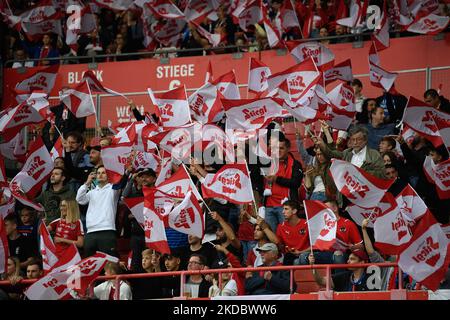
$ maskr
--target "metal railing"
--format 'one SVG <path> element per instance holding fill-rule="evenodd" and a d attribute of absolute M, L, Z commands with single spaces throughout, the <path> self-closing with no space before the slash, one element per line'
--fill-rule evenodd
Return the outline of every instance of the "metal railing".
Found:
<path fill-rule="evenodd" d="M 94 283 L 100 281 L 114 280 L 115 294 L 114 299 L 119 301 L 120 295 L 120 282 L 124 280 L 133 279 L 156 278 L 161 277 L 180 276 L 180 294 L 179 298 L 185 298 L 184 289 L 186 281 L 186 276 L 193 275 L 205 275 L 218 274 L 218 287 L 222 288 L 222 273 L 243 273 L 250 272 L 273 271 L 290 271 L 290 293 L 294 294 L 294 272 L 298 270 L 306 270 L 325 269 L 325 295 L 329 296 L 332 292 L 331 279 L 331 270 L 336 269 L 345 269 L 349 268 L 350 264 L 316 264 L 314 265 L 296 265 L 286 266 L 231 268 L 225 269 L 212 269 L 188 271 L 163 272 L 130 274 L 124 274 L 108 276 L 100 276 L 89 286 L 90 297 L 93 297 Z M 405 290 L 403 286 L 403 279 L 402 272 L 397 263 L 391 262 L 386 262 L 382 263 L 373 263 L 351 264 L 351 268 L 366 268 L 372 266 L 376 266 L 380 268 L 392 267 L 398 267 L 398 288 L 390 290 Z M 19 281 L 19 285 L 30 285 L 38 280 L 27 280 Z M 0 288 L 13 286 L 9 281 L 0 281 Z"/>

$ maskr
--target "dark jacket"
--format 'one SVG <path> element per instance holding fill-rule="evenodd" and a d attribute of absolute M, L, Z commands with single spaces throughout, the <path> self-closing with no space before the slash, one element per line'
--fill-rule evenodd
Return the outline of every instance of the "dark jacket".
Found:
<path fill-rule="evenodd" d="M 59 205 L 62 200 L 75 200 L 76 194 L 73 190 L 70 189 L 68 185 L 64 185 L 62 189 L 58 191 L 54 191 L 51 187 L 47 190 L 43 191 L 39 196 L 35 198 L 35 202 L 40 203 L 44 206 L 45 212 L 45 220 L 47 224 L 60 217 L 60 212 Z"/>
<path fill-rule="evenodd" d="M 271 279 L 268 281 L 264 279 L 264 272 L 253 272 L 253 276 L 246 279 L 245 284 L 245 290 L 247 294 L 252 295 L 282 294 L 290 294 L 290 275 L 289 271 L 271 271 L 272 275 Z M 270 266 L 275 266 L 279 263 L 275 262 Z M 293 290 L 295 291 L 295 282 Z"/>
<path fill-rule="evenodd" d="M 408 100 L 405 96 L 401 95 L 402 94 L 395 95 L 385 92 L 384 94 L 376 99 L 377 104 L 381 106 L 383 105 L 383 101 L 385 100 L 387 109 L 389 114 L 386 118 L 386 122 L 390 123 L 394 123 L 401 120 Z"/>

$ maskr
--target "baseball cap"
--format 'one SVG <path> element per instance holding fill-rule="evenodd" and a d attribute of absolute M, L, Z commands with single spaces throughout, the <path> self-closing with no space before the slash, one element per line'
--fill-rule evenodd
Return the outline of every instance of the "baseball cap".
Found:
<path fill-rule="evenodd" d="M 137 173 L 137 177 L 138 176 L 145 174 L 155 177 L 156 177 L 156 174 L 154 170 L 150 168 L 142 168 L 144 169 L 140 169 Z"/>
<path fill-rule="evenodd" d="M 181 254 L 180 250 L 172 249 L 171 248 L 171 252 L 172 253 L 168 254 L 167 253 L 163 255 L 163 259 L 171 259 L 175 257 L 176 258 L 181 258 Z"/>
<path fill-rule="evenodd" d="M 278 252 L 278 247 L 273 243 L 266 243 L 260 248 L 255 249 L 258 251 L 268 252 L 266 251 L 273 251 Z"/>
<path fill-rule="evenodd" d="M 351 252 L 352 253 L 355 255 L 360 259 L 364 261 L 368 261 L 369 259 L 369 258 L 366 252 L 364 251 L 366 250 L 360 249 L 356 249 Z"/>
<path fill-rule="evenodd" d="M 100 140 L 100 138 L 99 137 L 95 137 L 91 139 L 90 145 L 86 148 L 88 150 L 86 151 L 91 151 L 93 149 L 99 151 L 101 151 Z"/>

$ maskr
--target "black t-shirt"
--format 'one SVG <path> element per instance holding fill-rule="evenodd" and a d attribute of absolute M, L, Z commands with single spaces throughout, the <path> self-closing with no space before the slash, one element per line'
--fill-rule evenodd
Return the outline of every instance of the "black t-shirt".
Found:
<path fill-rule="evenodd" d="M 344 272 L 332 275 L 332 279 L 334 284 L 334 291 L 345 291 L 349 292 L 356 291 L 373 291 L 367 287 L 367 281 L 369 276 L 366 272 L 358 281 L 353 281 L 353 272 L 349 271 L 348 272 Z"/>
<path fill-rule="evenodd" d="M 207 266 L 211 266 L 216 259 L 217 257 L 217 251 L 212 245 L 208 243 L 204 243 L 199 251 L 192 251 L 189 246 L 183 247 L 179 249 L 182 256 L 181 258 L 181 262 L 180 269 L 183 270 L 187 270 L 187 266 L 188 262 L 189 259 L 192 254 L 199 254 L 205 257 L 207 261 Z"/>
<path fill-rule="evenodd" d="M 19 258 L 20 262 L 22 262 L 26 261 L 29 257 L 36 256 L 37 254 L 33 242 L 25 237 L 21 236 L 20 235 L 17 239 L 13 240 L 12 240 L 8 238 L 8 243 L 10 256 L 16 256 Z"/>

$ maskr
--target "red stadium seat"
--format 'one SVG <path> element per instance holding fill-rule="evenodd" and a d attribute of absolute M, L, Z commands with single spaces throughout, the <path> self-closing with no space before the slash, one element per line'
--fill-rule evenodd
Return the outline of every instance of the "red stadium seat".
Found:
<path fill-rule="evenodd" d="M 304 293 L 319 292 L 322 287 L 318 285 L 314 279 L 314 277 L 312 274 L 311 270 L 296 270 L 294 273 L 294 280 L 297 284 L 297 288 L 296 292 L 299 293 Z M 323 277 L 324 277 L 326 273 L 326 269 L 316 269 L 316 273 L 317 272 Z"/>

